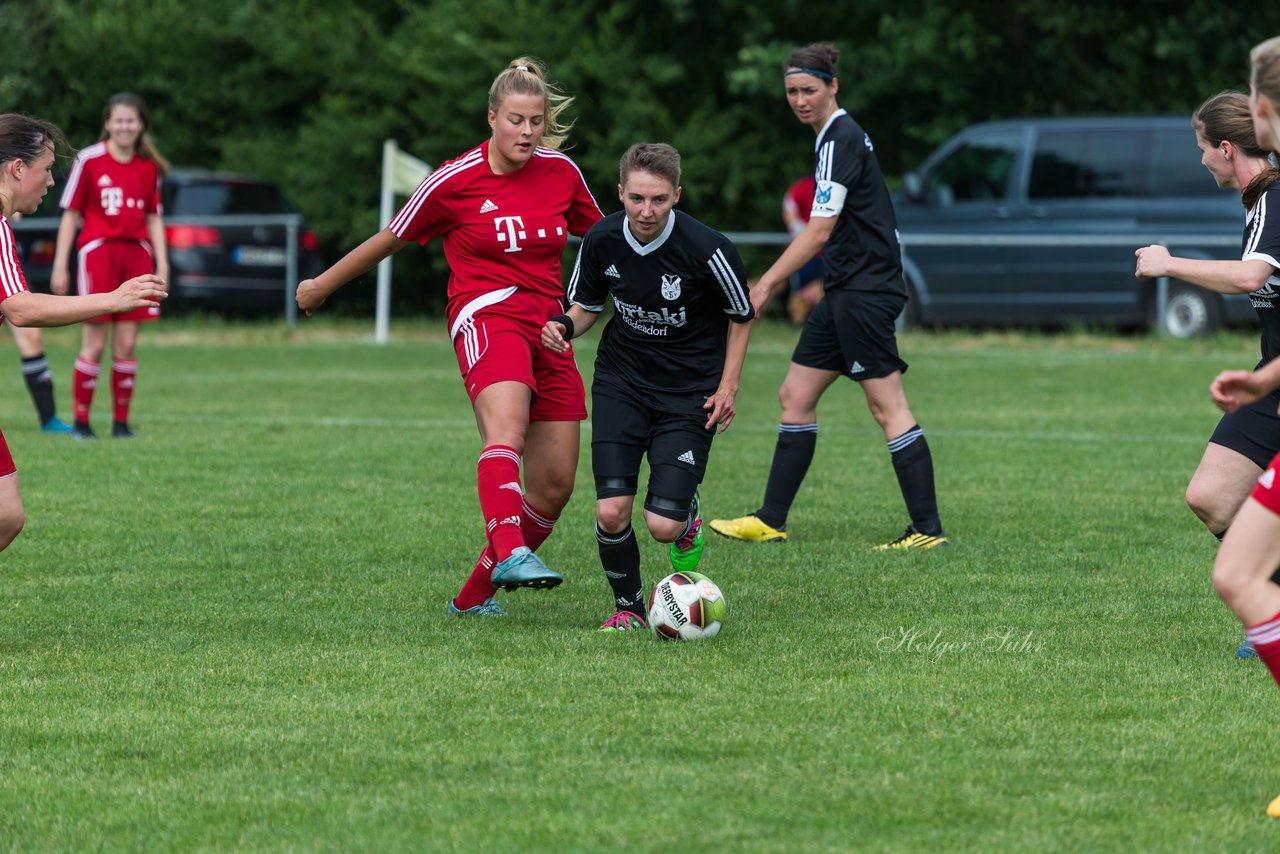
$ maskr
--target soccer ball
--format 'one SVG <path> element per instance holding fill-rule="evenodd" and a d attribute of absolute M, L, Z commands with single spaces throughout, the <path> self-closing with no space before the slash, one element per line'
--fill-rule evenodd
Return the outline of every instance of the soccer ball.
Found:
<path fill-rule="evenodd" d="M 651 629 L 657 637 L 668 640 L 691 640 L 713 637 L 719 632 L 727 612 L 727 602 L 720 588 L 704 575 L 694 572 L 677 572 L 663 579 L 654 587 L 649 600 L 649 621 Z"/>

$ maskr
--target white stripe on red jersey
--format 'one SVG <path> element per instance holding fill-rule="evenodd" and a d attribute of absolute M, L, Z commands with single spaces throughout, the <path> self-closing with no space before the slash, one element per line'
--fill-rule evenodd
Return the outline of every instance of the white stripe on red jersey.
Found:
<path fill-rule="evenodd" d="M 64 209 L 70 207 L 75 197 L 79 183 L 84 171 L 84 163 L 86 159 L 102 155 L 106 152 L 106 141 L 101 141 L 80 150 L 68 175 L 60 201 L 60 206 Z"/>
<path fill-rule="evenodd" d="M 388 226 L 397 236 L 401 236 L 428 198 L 432 191 L 444 184 L 448 179 L 480 164 L 482 160 L 481 148 L 476 148 L 457 159 L 443 165 L 431 173 L 424 179 L 406 204 Z"/>
<path fill-rule="evenodd" d="M 27 285 L 19 263 L 15 236 L 7 219 L 0 213 L 0 301 L 17 293 L 27 290 Z"/>
<path fill-rule="evenodd" d="M 445 163 L 424 180 L 388 226 L 398 238 L 425 244 L 440 236 L 450 270 L 448 315 L 452 338 L 466 318 L 480 308 L 515 316 L 521 321 L 536 320 L 539 328 L 546 317 L 532 318 L 518 314 L 530 304 L 518 300 L 506 301 L 512 293 L 524 292 L 562 303 L 565 289 L 561 278 L 561 261 L 569 235 L 583 235 L 602 216 L 580 170 L 566 154 L 539 147 L 517 172 L 497 174 L 489 167 L 487 141 L 456 159 Z"/>

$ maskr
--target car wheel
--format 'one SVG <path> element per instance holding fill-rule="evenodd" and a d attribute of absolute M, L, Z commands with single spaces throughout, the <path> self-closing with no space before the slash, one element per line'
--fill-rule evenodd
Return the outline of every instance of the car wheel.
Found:
<path fill-rule="evenodd" d="M 1221 324 L 1221 307 L 1217 297 L 1213 294 L 1201 289 L 1182 284 L 1171 284 L 1163 318 L 1159 318 L 1168 334 L 1176 338 L 1189 338 L 1203 336 L 1217 330 Z"/>

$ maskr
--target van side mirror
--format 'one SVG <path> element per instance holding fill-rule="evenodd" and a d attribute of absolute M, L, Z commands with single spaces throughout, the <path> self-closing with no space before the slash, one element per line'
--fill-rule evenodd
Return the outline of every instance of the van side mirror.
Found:
<path fill-rule="evenodd" d="M 923 183 L 918 174 L 913 171 L 905 174 L 903 180 L 903 187 L 906 195 L 912 202 L 923 202 Z"/>

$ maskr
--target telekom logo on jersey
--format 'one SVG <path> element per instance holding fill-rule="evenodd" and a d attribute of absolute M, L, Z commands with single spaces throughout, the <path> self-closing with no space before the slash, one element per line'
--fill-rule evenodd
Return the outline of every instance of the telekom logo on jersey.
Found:
<path fill-rule="evenodd" d="M 124 203 L 124 190 L 119 187 L 110 186 L 101 188 L 101 205 L 107 215 L 117 215 Z"/>
<path fill-rule="evenodd" d="M 528 235 L 521 216 L 503 216 L 494 218 L 494 224 L 499 242 L 508 244 L 503 252 L 518 252 L 524 248 L 517 242 L 526 240 Z M 540 228 L 535 230 L 535 238 L 543 239 L 548 236 L 548 229 Z M 559 226 L 554 229 L 556 238 L 564 235 L 564 228 Z"/>

